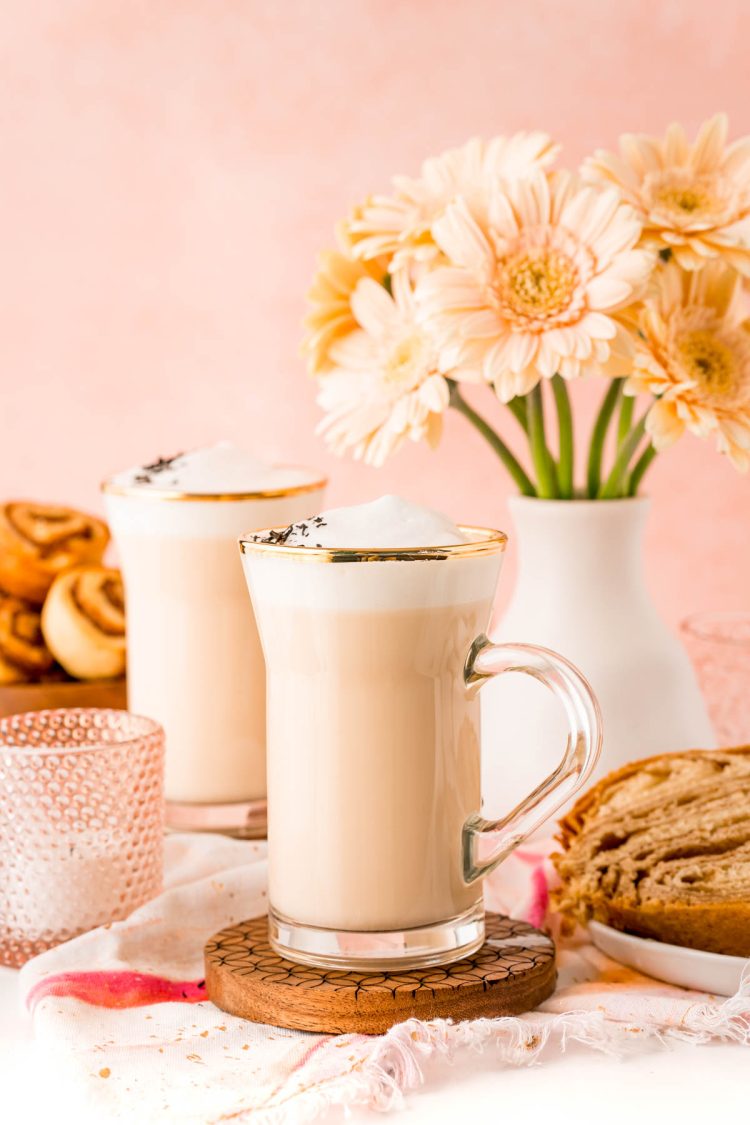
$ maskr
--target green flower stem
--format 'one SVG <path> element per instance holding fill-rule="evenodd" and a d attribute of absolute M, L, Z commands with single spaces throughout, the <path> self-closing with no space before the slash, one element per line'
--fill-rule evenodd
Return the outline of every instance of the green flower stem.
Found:
<path fill-rule="evenodd" d="M 456 383 L 449 381 L 451 406 L 464 416 L 479 432 L 485 439 L 500 459 L 510 474 L 522 495 L 533 496 L 537 494 L 532 482 L 517 459 L 495 431 L 462 397 Z"/>
<path fill-rule="evenodd" d="M 617 444 L 618 448 L 622 445 L 631 429 L 635 404 L 635 397 L 623 394 L 618 421 L 617 438 Z"/>
<path fill-rule="evenodd" d="M 516 396 L 507 403 L 508 408 L 514 416 L 525 433 L 528 434 L 528 426 L 526 404 L 524 398 L 520 396 Z"/>
<path fill-rule="evenodd" d="M 645 433 L 646 413 L 630 432 L 618 450 L 613 467 L 607 480 L 599 489 L 598 498 L 603 499 L 612 499 L 625 496 L 628 492 L 629 463 Z"/>
<path fill-rule="evenodd" d="M 657 455 L 657 451 L 651 443 L 642 454 L 636 463 L 629 477 L 628 496 L 636 496 L 640 484 L 649 467 Z"/>
<path fill-rule="evenodd" d="M 552 387 L 558 415 L 559 448 L 558 471 L 558 479 L 560 495 L 564 499 L 572 499 L 574 492 L 574 442 L 573 421 L 570 400 L 565 380 L 557 373 L 552 380 Z"/>
<path fill-rule="evenodd" d="M 603 400 L 593 428 L 589 453 L 587 477 L 588 494 L 591 499 L 596 498 L 599 494 L 601 479 L 601 470 L 603 450 L 608 428 L 613 414 L 621 394 L 623 381 L 617 378 L 611 384 Z"/>
<path fill-rule="evenodd" d="M 539 497 L 556 499 L 560 496 L 555 465 L 547 446 L 544 423 L 544 407 L 540 382 L 527 396 L 527 413 L 528 429 L 531 453 L 538 484 L 537 493 Z"/>

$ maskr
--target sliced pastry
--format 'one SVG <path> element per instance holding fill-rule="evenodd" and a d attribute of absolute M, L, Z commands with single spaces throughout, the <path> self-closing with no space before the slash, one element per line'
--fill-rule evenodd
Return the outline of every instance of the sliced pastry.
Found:
<path fill-rule="evenodd" d="M 54 672 L 54 658 L 46 645 L 43 637 L 38 609 L 16 598 L 0 594 L 0 685 L 32 682 L 45 678 Z"/>
<path fill-rule="evenodd" d="M 100 566 L 78 566 L 67 571 L 56 578 L 47 596 L 42 612 L 42 628 L 47 645 L 60 665 L 76 679 L 89 680 L 120 677 L 125 671 L 126 650 L 124 597 L 120 571 Z"/>
<path fill-rule="evenodd" d="M 38 605 L 42 604 L 55 576 L 72 566 L 84 563 L 100 563 L 109 540 L 109 532 L 105 523 L 94 517 L 67 507 L 16 501 L 0 505 L 0 590 Z"/>
<path fill-rule="evenodd" d="M 610 774 L 582 796 L 560 825 L 563 853 L 554 858 L 562 883 L 556 899 L 560 909 L 582 922 L 593 919 L 617 929 L 673 944 L 750 958 L 750 746 L 735 749 L 671 753 L 636 762 Z"/>

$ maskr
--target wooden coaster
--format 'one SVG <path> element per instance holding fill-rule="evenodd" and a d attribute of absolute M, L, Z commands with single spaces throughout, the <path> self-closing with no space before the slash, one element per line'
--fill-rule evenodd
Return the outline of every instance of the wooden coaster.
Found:
<path fill-rule="evenodd" d="M 473 956 L 446 966 L 396 972 L 352 972 L 311 968 L 283 959 L 269 946 L 267 917 L 253 919 L 217 933 L 205 946 L 206 989 L 209 997 L 220 1009 L 255 1022 L 316 1032 L 377 1034 L 410 1017 L 426 1020 L 439 1017 L 460 1020 L 480 1017 L 514 1015 L 534 1008 L 553 992 L 556 980 L 555 949 L 552 939 L 526 923 L 490 913 L 486 915 L 486 943 Z"/>

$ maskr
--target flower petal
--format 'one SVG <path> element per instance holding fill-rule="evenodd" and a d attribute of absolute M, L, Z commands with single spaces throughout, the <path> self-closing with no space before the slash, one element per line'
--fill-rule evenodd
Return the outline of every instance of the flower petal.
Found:
<path fill-rule="evenodd" d="M 631 298 L 633 290 L 631 285 L 627 282 L 610 275 L 605 275 L 591 279 L 586 288 L 586 298 L 589 308 L 596 310 L 607 310 L 619 307 Z"/>
<path fill-rule="evenodd" d="M 400 313 L 394 301 L 385 288 L 368 277 L 358 282 L 351 299 L 352 312 L 361 328 L 371 336 L 380 337 L 386 333 L 398 331 L 401 321 Z"/>
<path fill-rule="evenodd" d="M 690 162 L 694 171 L 699 174 L 715 170 L 720 164 L 728 133 L 728 119 L 726 114 L 720 113 L 702 125 L 692 151 Z"/>
<path fill-rule="evenodd" d="M 448 206 L 441 218 L 437 220 L 433 226 L 433 234 L 437 243 L 451 261 L 467 269 L 479 272 L 492 269 L 493 257 L 491 249 L 484 235 L 470 213 L 464 200 L 459 198 L 456 202 Z"/>

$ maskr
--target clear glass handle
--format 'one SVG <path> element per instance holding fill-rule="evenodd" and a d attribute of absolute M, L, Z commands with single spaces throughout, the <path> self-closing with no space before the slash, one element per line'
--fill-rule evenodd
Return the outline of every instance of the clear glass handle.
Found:
<path fill-rule="evenodd" d="M 465 667 L 465 681 L 470 692 L 475 693 L 487 680 L 508 672 L 519 672 L 532 676 L 551 690 L 563 705 L 569 728 L 567 745 L 560 764 L 535 790 L 501 820 L 488 821 L 477 813 L 468 818 L 463 828 L 463 859 L 464 879 L 468 884 L 488 874 L 512 851 L 576 793 L 589 776 L 599 759 L 602 737 L 602 721 L 598 703 L 588 682 L 570 662 L 552 651 L 531 644 L 493 644 L 483 635 L 474 642 Z"/>

